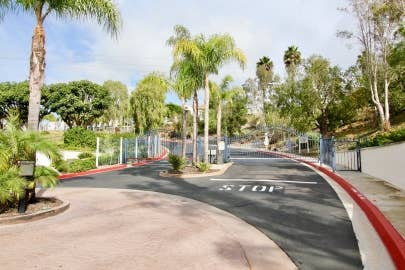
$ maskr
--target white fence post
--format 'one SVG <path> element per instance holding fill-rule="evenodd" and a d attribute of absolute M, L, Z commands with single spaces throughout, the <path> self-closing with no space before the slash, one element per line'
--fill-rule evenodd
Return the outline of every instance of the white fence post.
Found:
<path fill-rule="evenodd" d="M 151 143 L 151 139 L 150 135 L 148 135 L 147 144 L 147 158 L 151 157 L 150 156 L 150 151 Z"/>
<path fill-rule="evenodd" d="M 96 139 L 96 166 L 98 169 L 99 165 L 99 153 L 100 139 L 98 136 Z"/>
<path fill-rule="evenodd" d="M 154 157 L 158 156 L 157 155 L 157 137 L 155 134 L 154 139 Z"/>
<path fill-rule="evenodd" d="M 123 164 L 122 163 L 123 159 L 122 161 L 123 147 L 123 139 L 124 138 L 120 137 L 120 153 L 119 160 L 119 164 Z"/>
<path fill-rule="evenodd" d="M 135 159 L 138 160 L 138 139 L 136 136 L 135 141 Z"/>

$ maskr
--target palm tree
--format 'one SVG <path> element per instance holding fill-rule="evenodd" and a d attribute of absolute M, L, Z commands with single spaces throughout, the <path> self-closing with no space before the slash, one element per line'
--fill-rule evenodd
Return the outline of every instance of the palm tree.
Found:
<path fill-rule="evenodd" d="M 172 70 L 175 74 L 175 80 L 172 86 L 173 90 L 174 90 L 181 101 L 183 110 L 182 117 L 182 157 L 186 157 L 186 150 L 187 128 L 187 112 L 186 101 L 192 97 L 193 93 L 197 91 L 198 87 L 198 83 L 188 72 L 188 66 L 190 63 L 186 61 L 183 61 L 176 64 L 176 63 L 172 66 Z"/>
<path fill-rule="evenodd" d="M 302 60 L 301 58 L 301 54 L 300 52 L 296 46 L 289 46 L 287 50 L 285 51 L 283 61 L 284 59 L 284 62 L 287 72 L 294 71 L 296 67 L 300 64 Z"/>
<path fill-rule="evenodd" d="M 36 21 L 36 25 L 33 32 L 30 61 L 29 79 L 30 95 L 29 99 L 28 130 L 38 130 L 40 106 L 41 94 L 41 90 L 44 84 L 45 74 L 45 36 L 44 23 L 46 19 L 50 14 L 54 14 L 58 17 L 63 18 L 77 18 L 82 19 L 93 18 L 104 27 L 106 31 L 116 36 L 121 25 L 121 16 L 117 7 L 112 0 L 82 0 L 78 1 L 68 0 L 63 1 L 59 0 L 0 0 L 0 18 L 6 11 L 13 11 L 17 12 L 21 10 L 25 12 L 35 14 Z"/>
<path fill-rule="evenodd" d="M 263 56 L 263 57 L 259 59 L 259 61 L 255 64 L 258 66 L 264 66 L 266 70 L 270 71 L 273 67 L 273 63 L 267 56 Z"/>
<path fill-rule="evenodd" d="M 236 47 L 234 39 L 228 34 L 216 34 L 207 38 L 203 35 L 199 35 L 191 39 L 182 39 L 177 42 L 174 47 L 174 54 L 175 58 L 180 59 L 185 57 L 194 63 L 195 71 L 198 71 L 203 79 L 205 91 L 204 110 L 204 162 L 208 162 L 208 149 L 209 115 L 209 100 L 210 96 L 209 79 L 209 75 L 214 74 L 218 74 L 220 67 L 233 60 L 239 63 L 242 69 L 245 67 L 246 61 L 246 57 L 240 49 Z"/>
<path fill-rule="evenodd" d="M 18 174 L 19 162 L 23 160 L 35 160 L 36 153 L 40 152 L 52 160 L 60 160 L 60 154 L 56 146 L 44 138 L 37 132 L 25 131 L 21 129 L 18 115 L 14 114 L 10 114 L 7 120 L 6 129 L 0 132 L 0 174 L 4 173 L 13 179 L 14 186 L 9 188 L 12 193 L 21 194 L 19 187 L 21 188 L 21 179 Z M 49 168 L 40 166 L 35 169 L 34 181 L 26 182 L 23 187 L 27 188 L 28 194 L 31 193 L 31 198 L 35 198 L 35 187 L 38 182 L 44 187 L 51 187 L 56 185 L 58 181 L 56 172 Z"/>
<path fill-rule="evenodd" d="M 186 145 L 186 112 L 185 103 L 193 94 L 193 156 L 192 160 L 194 165 L 198 162 L 197 147 L 198 127 L 197 123 L 198 111 L 198 96 L 197 92 L 200 87 L 202 87 L 202 80 L 197 67 L 190 57 L 184 55 L 181 57 L 175 57 L 174 62 L 171 68 L 171 75 L 175 75 L 175 81 L 173 87 L 175 91 L 181 100 L 183 108 L 183 115 L 182 152 L 182 156 L 185 157 Z M 175 56 L 174 48 L 176 47 L 178 43 L 191 40 L 191 35 L 188 29 L 181 25 L 175 25 L 174 30 L 175 34 L 168 39 L 166 43 L 173 48 L 173 55 Z"/>
<path fill-rule="evenodd" d="M 259 80 L 259 91 L 261 91 L 262 96 L 263 110 L 265 109 L 266 97 L 266 92 L 269 88 L 269 84 L 272 80 L 273 74 L 273 67 L 274 65 L 270 58 L 263 56 L 256 64 L 256 74 Z"/>
<path fill-rule="evenodd" d="M 216 105 L 217 109 L 217 152 L 216 154 L 218 163 L 222 163 L 222 160 L 219 159 L 220 155 L 219 145 L 221 141 L 221 132 L 222 112 L 222 108 L 225 103 L 231 101 L 232 97 L 242 92 L 244 90 L 240 87 L 230 88 L 230 83 L 232 83 L 233 79 L 230 75 L 226 75 L 222 80 L 219 86 L 215 82 L 210 81 L 210 88 L 213 100 Z"/>

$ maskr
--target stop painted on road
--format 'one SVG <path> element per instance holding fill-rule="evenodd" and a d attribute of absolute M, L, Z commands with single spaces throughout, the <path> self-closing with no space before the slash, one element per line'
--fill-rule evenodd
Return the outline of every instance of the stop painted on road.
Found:
<path fill-rule="evenodd" d="M 247 191 L 252 192 L 257 192 L 266 193 L 264 192 L 270 193 L 277 192 L 281 192 L 285 191 L 283 186 L 271 185 L 250 185 L 238 184 L 240 185 L 232 184 L 225 184 L 220 187 L 219 188 L 220 191 L 232 191 L 243 192 Z"/>

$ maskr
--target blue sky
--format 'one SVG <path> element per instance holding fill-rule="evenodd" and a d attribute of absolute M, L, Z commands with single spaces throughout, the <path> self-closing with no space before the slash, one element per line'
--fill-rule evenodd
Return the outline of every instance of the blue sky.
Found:
<path fill-rule="evenodd" d="M 87 79 L 100 83 L 107 80 L 117 80 L 126 84 L 129 90 L 133 90 L 138 80 L 150 71 L 159 71 L 167 74 L 172 60 L 169 48 L 164 43 L 173 32 L 173 25 L 180 24 L 186 26 L 194 34 L 230 33 L 235 39 L 237 45 L 246 53 L 248 60 L 247 68 L 243 71 L 236 65 L 227 65 L 221 71 L 219 77 L 231 73 L 237 85 L 255 74 L 255 64 L 261 56 L 267 55 L 274 61 L 276 74 L 284 75 L 282 59 L 284 50 L 291 45 L 297 45 L 305 58 L 313 54 L 320 54 L 330 59 L 333 63 L 345 68 L 354 63 L 358 53 L 355 44 L 350 44 L 336 37 L 336 31 L 344 29 L 354 30 L 354 19 L 336 9 L 346 5 L 346 0 L 291 0 L 287 1 L 273 0 L 262 1 L 254 0 L 176 0 L 171 1 L 163 0 L 148 1 L 142 0 L 122 0 L 117 2 L 123 14 L 123 28 L 117 40 L 113 39 L 94 22 L 82 21 L 71 22 L 49 17 L 45 24 L 47 36 L 46 44 L 47 52 L 46 83 L 62 82 L 74 80 Z M 32 14 L 7 15 L 0 25 L 0 81 L 21 81 L 27 79 L 31 37 L 35 21 Z M 168 100 L 175 101 L 173 95 L 169 95 Z"/>

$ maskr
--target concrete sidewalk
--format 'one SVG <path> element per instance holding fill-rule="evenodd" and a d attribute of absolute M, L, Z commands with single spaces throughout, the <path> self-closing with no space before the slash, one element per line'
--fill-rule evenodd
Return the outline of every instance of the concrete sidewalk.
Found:
<path fill-rule="evenodd" d="M 288 256 L 272 241 L 257 229 L 229 213 L 203 203 L 177 196 L 153 192 L 112 189 L 82 188 L 61 188 L 53 191 L 47 190 L 41 196 L 56 196 L 71 203 L 70 209 L 60 215 L 24 224 L 0 226 L 0 246 L 5 247 L 0 254 L 1 269 L 112 269 L 208 269 L 212 270 L 263 269 L 297 269 Z"/>
<path fill-rule="evenodd" d="M 386 217 L 398 232 L 405 238 L 405 191 L 391 185 L 387 182 L 364 173 L 352 171 L 338 171 L 337 174 L 344 178 L 348 182 L 366 196 L 369 200 L 373 202 Z"/>

